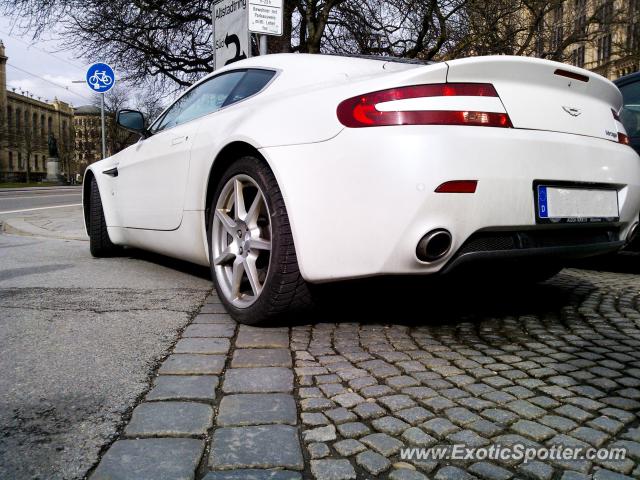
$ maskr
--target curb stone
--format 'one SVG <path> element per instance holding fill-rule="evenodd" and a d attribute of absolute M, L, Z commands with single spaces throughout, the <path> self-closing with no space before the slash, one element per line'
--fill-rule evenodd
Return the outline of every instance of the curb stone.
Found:
<path fill-rule="evenodd" d="M 300 440 L 296 402 L 292 394 L 294 377 L 289 350 L 289 329 L 263 329 L 237 325 L 226 312 L 216 296 L 212 294 L 177 341 L 172 351 L 158 368 L 154 384 L 142 402 L 135 409 L 120 438 L 106 452 L 90 477 L 91 480 L 158 480 L 203 478 L 207 480 L 301 480 L 304 461 Z"/>

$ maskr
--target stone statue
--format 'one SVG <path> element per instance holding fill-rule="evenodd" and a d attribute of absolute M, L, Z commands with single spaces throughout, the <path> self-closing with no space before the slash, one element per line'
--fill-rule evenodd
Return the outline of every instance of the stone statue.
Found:
<path fill-rule="evenodd" d="M 59 155 L 57 141 L 52 133 L 49 133 L 48 142 L 49 157 L 52 158 L 58 158 Z"/>

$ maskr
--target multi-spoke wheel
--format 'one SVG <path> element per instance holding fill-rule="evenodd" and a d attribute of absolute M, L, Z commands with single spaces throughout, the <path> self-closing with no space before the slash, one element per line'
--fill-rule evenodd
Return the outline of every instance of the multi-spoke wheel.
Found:
<path fill-rule="evenodd" d="M 262 292 L 268 272 L 271 247 L 271 230 L 270 215 L 262 190 L 252 178 L 244 174 L 238 174 L 229 179 L 224 186 L 218 200 L 214 211 L 212 245 L 214 270 L 222 291 L 227 299 L 237 308 L 244 308 L 255 302 Z"/>
<path fill-rule="evenodd" d="M 263 162 L 253 157 L 242 157 L 229 167 L 220 181 L 212 202 L 209 226 L 211 269 L 218 294 L 234 317 L 241 322 L 251 324 L 308 307 L 311 301 L 307 285 L 299 273 L 290 227 L 282 196 L 272 172 Z"/>

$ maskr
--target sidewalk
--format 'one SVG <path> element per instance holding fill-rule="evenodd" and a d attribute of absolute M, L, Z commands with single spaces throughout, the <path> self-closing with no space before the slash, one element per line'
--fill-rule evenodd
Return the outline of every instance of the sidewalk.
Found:
<path fill-rule="evenodd" d="M 31 212 L 25 212 L 20 214 L 16 214 L 10 217 L 0 218 L 1 230 L 6 233 L 30 236 L 38 236 L 58 239 L 88 241 L 88 237 L 85 231 L 82 208 L 81 206 L 76 206 Z"/>
<path fill-rule="evenodd" d="M 7 192 L 15 193 L 26 192 L 48 191 L 53 190 L 70 190 L 72 191 L 77 190 L 81 191 L 82 185 L 80 184 L 78 185 L 48 185 L 33 187 L 0 187 L 0 193 Z"/>

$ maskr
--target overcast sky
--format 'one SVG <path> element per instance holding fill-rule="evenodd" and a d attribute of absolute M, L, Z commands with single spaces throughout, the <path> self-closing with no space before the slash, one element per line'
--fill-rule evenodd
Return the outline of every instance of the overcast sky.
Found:
<path fill-rule="evenodd" d="M 56 42 L 49 40 L 43 40 L 32 43 L 30 37 L 20 37 L 19 33 L 12 29 L 12 24 L 8 18 L 0 16 L 0 39 L 3 41 L 8 59 L 7 74 L 7 89 L 11 90 L 14 86 L 17 91 L 27 91 L 37 97 L 51 101 L 56 97 L 75 106 L 90 104 L 94 95 L 86 84 L 73 84 L 72 80 L 84 80 L 88 65 L 84 60 L 75 58 L 72 53 L 61 51 Z"/>

